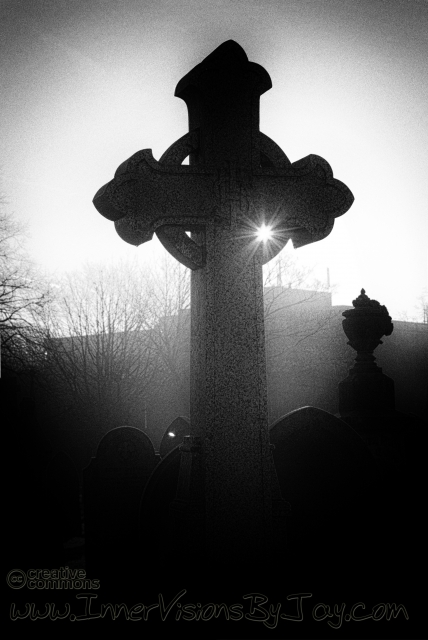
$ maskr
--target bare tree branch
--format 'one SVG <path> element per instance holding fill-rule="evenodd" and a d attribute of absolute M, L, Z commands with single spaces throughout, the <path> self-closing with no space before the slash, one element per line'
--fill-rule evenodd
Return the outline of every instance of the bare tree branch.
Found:
<path fill-rule="evenodd" d="M 30 259 L 25 247 L 26 231 L 24 226 L 19 223 L 7 209 L 5 200 L 3 196 L 0 200 L 0 323 L 2 367 L 7 370 L 18 372 L 33 365 L 40 354 L 40 321 L 39 314 L 49 300 L 50 296 L 49 288 L 44 277 L 38 271 Z"/>

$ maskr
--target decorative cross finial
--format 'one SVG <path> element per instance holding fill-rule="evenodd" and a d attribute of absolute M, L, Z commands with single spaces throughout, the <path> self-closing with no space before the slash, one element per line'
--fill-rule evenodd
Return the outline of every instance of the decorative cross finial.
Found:
<path fill-rule="evenodd" d="M 329 164 L 318 156 L 310 155 L 294 163 L 290 162 L 278 145 L 259 130 L 259 98 L 272 86 L 269 74 L 259 65 L 249 61 L 242 47 L 232 40 L 221 45 L 183 78 L 176 87 L 175 95 L 185 101 L 189 111 L 189 132 L 177 141 L 156 162 L 150 149 L 139 151 L 117 168 L 114 179 L 102 187 L 94 197 L 94 205 L 103 216 L 115 222 L 116 230 L 122 239 L 137 246 L 151 239 L 155 232 L 166 247 L 180 262 L 193 269 L 204 267 L 206 247 L 199 245 L 184 232 L 203 230 L 208 223 L 239 230 L 251 242 L 256 242 L 256 230 L 263 223 L 272 229 L 272 240 L 262 245 L 265 263 L 281 250 L 291 237 L 296 248 L 323 239 L 331 232 L 335 218 L 346 212 L 353 202 L 353 196 L 345 185 L 334 178 Z M 190 166 L 181 165 L 186 156 L 190 156 Z"/>

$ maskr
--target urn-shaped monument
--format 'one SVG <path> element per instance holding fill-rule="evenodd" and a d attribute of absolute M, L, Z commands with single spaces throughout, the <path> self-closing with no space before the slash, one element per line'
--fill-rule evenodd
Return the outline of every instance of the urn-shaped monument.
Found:
<path fill-rule="evenodd" d="M 339 404 L 340 414 L 343 416 L 356 411 L 378 411 L 394 409 L 394 385 L 393 380 L 384 375 L 381 368 L 377 366 L 373 352 L 376 347 L 382 343 L 381 337 L 391 335 L 393 328 L 393 323 L 386 307 L 375 300 L 370 299 L 362 288 L 360 295 L 353 302 L 354 308 L 347 310 L 342 314 L 345 318 L 342 322 L 343 329 L 348 339 L 348 343 L 357 353 L 354 366 L 350 369 L 348 377 L 339 384 Z"/>

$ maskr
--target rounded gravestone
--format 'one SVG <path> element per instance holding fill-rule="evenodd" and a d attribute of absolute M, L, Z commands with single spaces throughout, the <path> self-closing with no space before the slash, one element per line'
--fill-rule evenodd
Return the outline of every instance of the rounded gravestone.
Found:
<path fill-rule="evenodd" d="M 153 444 L 146 434 L 134 427 L 124 426 L 113 429 L 107 433 L 100 442 L 95 457 L 84 471 L 85 541 L 87 556 L 87 566 L 93 578 L 99 578 L 106 582 L 118 584 L 132 580 L 136 573 L 135 565 L 140 552 L 138 538 L 138 522 L 139 506 L 144 487 L 159 458 L 155 453 Z"/>
<path fill-rule="evenodd" d="M 270 429 L 270 438 L 274 448 L 273 453 L 275 465 L 283 497 L 292 506 L 288 535 L 289 547 L 298 567 L 321 565 L 332 568 L 357 564 L 376 548 L 378 532 L 381 483 L 377 466 L 365 443 L 351 427 L 331 414 L 314 407 L 304 407 L 288 414 L 275 422 Z"/>
<path fill-rule="evenodd" d="M 111 430 L 103 437 L 98 446 L 96 456 L 99 472 L 105 478 L 118 474 L 122 477 L 137 477 L 141 478 L 150 475 L 153 466 L 157 460 L 153 445 L 149 437 L 140 430 L 134 427 L 126 426 L 122 426 Z"/>

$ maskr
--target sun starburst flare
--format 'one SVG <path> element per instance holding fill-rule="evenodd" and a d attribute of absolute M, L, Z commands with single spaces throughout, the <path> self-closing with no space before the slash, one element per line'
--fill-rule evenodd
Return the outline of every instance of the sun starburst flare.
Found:
<path fill-rule="evenodd" d="M 258 239 L 266 243 L 266 242 L 272 238 L 272 227 L 267 225 L 263 223 L 259 229 L 258 227 L 257 234 Z"/>

